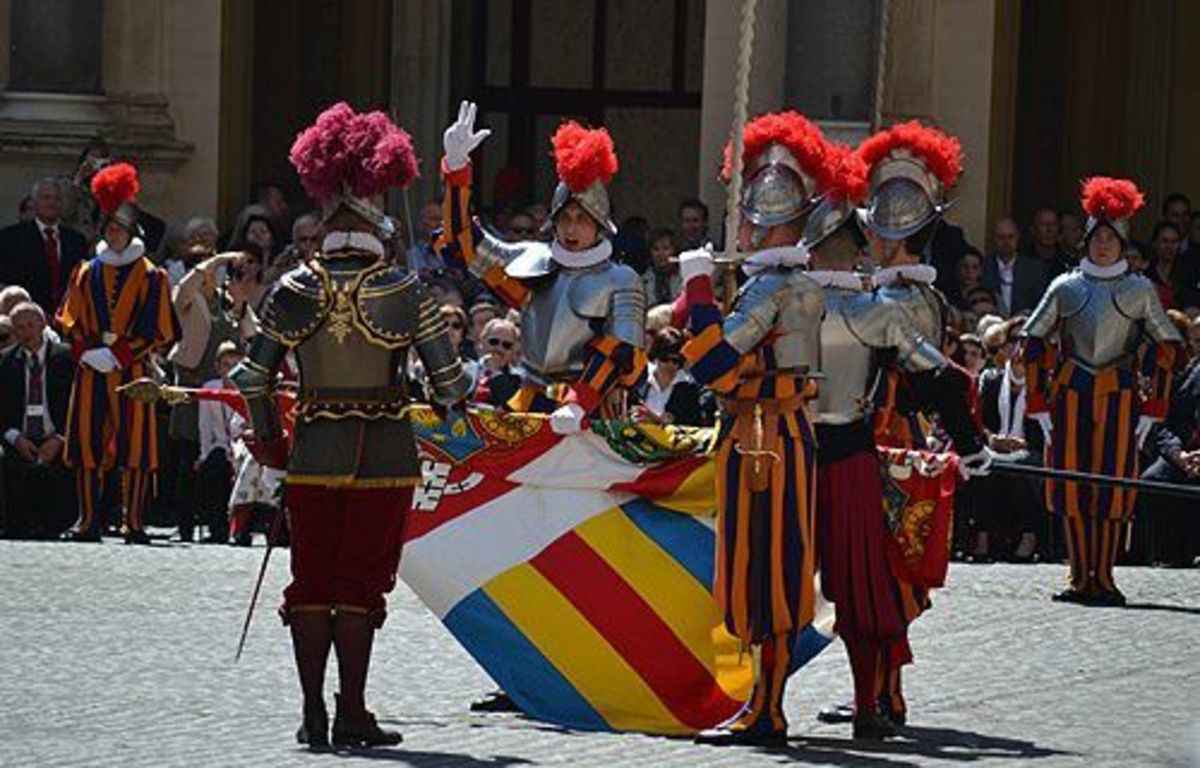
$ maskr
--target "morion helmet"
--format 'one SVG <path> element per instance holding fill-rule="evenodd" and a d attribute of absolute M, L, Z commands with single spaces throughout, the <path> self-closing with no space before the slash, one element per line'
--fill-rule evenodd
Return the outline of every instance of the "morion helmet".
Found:
<path fill-rule="evenodd" d="M 588 129 L 574 121 L 567 121 L 560 126 L 551 138 L 558 182 L 551 201 L 549 213 L 543 225 L 543 231 L 550 231 L 558 215 L 567 204 L 573 201 L 577 203 L 597 222 L 603 233 L 612 236 L 619 230 L 611 217 L 611 205 L 606 188 L 620 167 L 611 136 L 605 128 Z"/>
<path fill-rule="evenodd" d="M 94 198 L 102 214 L 102 228 L 110 222 L 115 222 L 129 232 L 131 237 L 142 235 L 139 221 L 140 213 L 136 205 L 136 198 L 140 191 L 140 182 L 137 169 L 129 163 L 116 163 L 107 166 L 93 175 L 90 186 Z"/>
<path fill-rule="evenodd" d="M 885 240 L 902 240 L 916 233 L 942 216 L 952 203 L 947 198 L 947 191 L 956 184 L 962 170 L 962 151 L 958 139 L 911 120 L 883 130 L 865 140 L 856 152 L 869 168 L 870 195 L 859 214 L 865 226 Z"/>
<path fill-rule="evenodd" d="M 1129 240 L 1130 218 L 1144 205 L 1144 196 L 1132 180 L 1096 176 L 1086 179 L 1081 184 L 1081 206 L 1088 216 L 1085 229 L 1084 240 L 1085 244 L 1101 225 L 1108 225 L 1117 233 L 1123 244 L 1127 244 Z"/>
<path fill-rule="evenodd" d="M 803 239 L 804 244 L 811 252 L 846 224 L 857 228 L 856 208 L 866 196 L 868 189 L 868 168 L 858 155 L 845 145 L 830 143 L 830 153 L 832 170 L 830 184 L 825 190 L 820 202 L 810 215 L 806 223 Z M 856 239 L 861 242 L 861 232 L 855 231 Z"/>
<path fill-rule="evenodd" d="M 768 228 L 789 222 L 812 211 L 822 192 L 830 183 L 829 145 L 819 128 L 800 113 L 793 111 L 763 114 L 746 124 L 743 139 L 743 186 L 739 207 L 743 216 L 758 228 Z M 728 185 L 733 171 L 732 143 L 727 143 L 721 178 Z"/>

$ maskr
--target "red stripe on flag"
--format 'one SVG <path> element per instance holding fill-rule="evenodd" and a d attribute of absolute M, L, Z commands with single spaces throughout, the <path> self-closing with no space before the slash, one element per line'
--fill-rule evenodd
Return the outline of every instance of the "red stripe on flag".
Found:
<path fill-rule="evenodd" d="M 698 730 L 710 727 L 729 718 L 741 708 L 741 703 L 727 696 L 714 678 L 634 589 L 576 533 L 571 532 L 559 538 L 529 562 L 558 589 L 639 675 L 680 722 Z"/>
<path fill-rule="evenodd" d="M 696 470 L 707 462 L 712 460 L 709 456 L 695 456 L 667 461 L 646 470 L 633 481 L 613 484 L 609 490 L 616 492 L 627 492 L 653 499 L 671 496 Z"/>

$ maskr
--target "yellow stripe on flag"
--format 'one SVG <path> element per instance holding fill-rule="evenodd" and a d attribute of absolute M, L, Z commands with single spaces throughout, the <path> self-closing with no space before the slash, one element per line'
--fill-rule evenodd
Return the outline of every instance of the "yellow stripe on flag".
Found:
<path fill-rule="evenodd" d="M 667 497 L 653 499 L 654 505 L 697 517 L 714 518 L 716 514 L 716 499 L 714 493 L 716 473 L 716 462 L 711 459 L 701 464 Z"/>
<path fill-rule="evenodd" d="M 678 721 L 637 673 L 554 586 L 529 564 L 522 564 L 494 578 L 483 588 L 504 614 L 614 729 L 672 734 L 686 734 L 695 732 Z"/>
<path fill-rule="evenodd" d="M 715 679 L 729 697 L 743 701 L 748 697 L 753 679 L 748 654 L 737 664 L 737 641 L 723 629 L 723 621 L 713 596 L 681 565 L 651 539 L 618 508 L 584 522 L 575 530 L 651 607 L 658 616 Z M 734 665 L 728 665 L 732 651 Z"/>

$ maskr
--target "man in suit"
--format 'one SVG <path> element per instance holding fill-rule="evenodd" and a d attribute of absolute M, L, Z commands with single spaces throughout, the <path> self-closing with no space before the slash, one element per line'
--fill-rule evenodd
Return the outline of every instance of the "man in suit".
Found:
<path fill-rule="evenodd" d="M 23 286 L 47 315 L 52 315 L 63 298 L 71 274 L 77 264 L 86 257 L 87 243 L 80 233 L 65 226 L 61 220 L 63 209 L 63 194 L 58 179 L 46 178 L 35 183 L 32 192 L 35 216 L 33 220 L 21 222 L 0 230 L 0 284 Z"/>
<path fill-rule="evenodd" d="M 997 222 L 994 232 L 994 251 L 985 258 L 982 285 L 993 293 L 999 304 L 998 309 L 1006 317 L 1029 313 L 1039 302 L 1050 280 L 1048 264 L 1018 251 L 1019 229 L 1015 221 L 1010 218 L 1004 218 Z"/>
<path fill-rule="evenodd" d="M 17 345 L 0 359 L 0 428 L 4 442 L 3 472 L 9 493 L 4 535 L 9 538 L 55 538 L 69 527 L 75 516 L 74 485 L 70 471 L 63 464 L 64 432 L 75 366 L 69 347 L 46 339 L 43 332 L 46 322 L 44 311 L 36 303 L 26 302 L 16 306 L 10 316 Z"/>
<path fill-rule="evenodd" d="M 1057 211 L 1048 207 L 1042 207 L 1035 211 L 1030 229 L 1028 242 L 1021 250 L 1021 254 L 1045 265 L 1050 280 L 1074 268 L 1077 263 L 1071 254 L 1064 250 L 1060 243 L 1061 225 Z"/>

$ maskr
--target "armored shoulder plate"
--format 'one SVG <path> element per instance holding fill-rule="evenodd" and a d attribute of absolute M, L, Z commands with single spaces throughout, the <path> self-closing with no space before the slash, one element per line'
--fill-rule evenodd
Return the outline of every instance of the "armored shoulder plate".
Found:
<path fill-rule="evenodd" d="M 1064 319 L 1077 315 L 1086 307 L 1092 297 L 1091 287 L 1087 278 L 1081 271 L 1074 270 L 1056 278 L 1049 286 L 1047 293 L 1052 294 L 1056 303 L 1059 316 Z"/>
<path fill-rule="evenodd" d="M 928 284 L 912 282 L 901 282 L 880 288 L 879 293 L 884 299 L 896 303 L 908 312 L 917 330 L 934 344 L 940 344 L 944 333 L 946 312 L 948 303 L 942 293 Z"/>
<path fill-rule="evenodd" d="M 724 340 L 742 355 L 747 354 L 770 332 L 773 327 L 781 305 L 790 289 L 791 273 L 768 268 L 751 277 L 738 292 L 732 313 L 728 315 L 723 325 Z"/>
<path fill-rule="evenodd" d="M 582 317 L 593 319 L 604 319 L 609 316 L 614 294 L 620 291 L 641 290 L 641 283 L 636 273 L 629 267 L 608 262 L 592 267 L 578 270 L 575 279 L 569 284 L 568 299 L 574 312 Z"/>
<path fill-rule="evenodd" d="M 545 277 L 553 273 L 559 266 L 552 257 L 550 246 L 544 243 L 531 241 L 517 244 L 509 244 L 508 248 L 513 249 L 514 253 L 505 263 L 505 273 L 510 277 L 516 279 L 532 279 Z"/>
<path fill-rule="evenodd" d="M 282 276 L 272 287 L 259 313 L 260 332 L 278 342 L 290 347 L 299 344 L 316 330 L 327 318 L 332 303 L 320 277 L 306 265 L 301 265 Z"/>
<path fill-rule="evenodd" d="M 824 312 L 824 292 L 820 285 L 816 282 L 805 272 L 798 270 L 792 270 L 787 275 L 787 284 L 788 290 L 785 303 L 793 311 L 806 317 L 819 316 Z"/>
<path fill-rule="evenodd" d="M 1113 302 L 1117 310 L 1126 317 L 1137 321 L 1145 318 L 1150 298 L 1157 296 L 1153 283 L 1143 275 L 1127 273 L 1113 282 L 1112 289 Z"/>
<path fill-rule="evenodd" d="M 372 272 L 364 277 L 357 290 L 355 310 L 369 340 L 373 343 L 392 349 L 408 345 L 412 342 L 412 334 L 417 325 L 419 304 L 426 293 L 416 274 L 407 272 L 395 267 L 389 267 Z"/>

